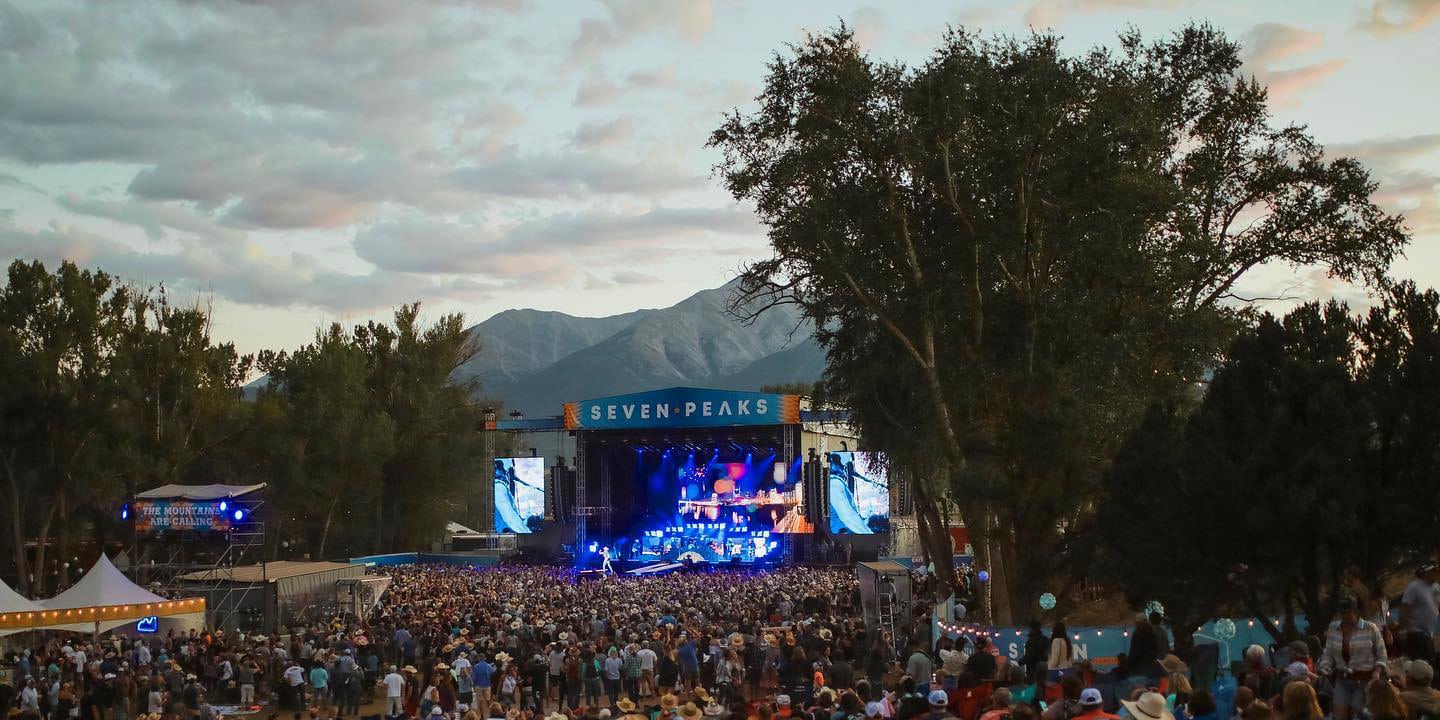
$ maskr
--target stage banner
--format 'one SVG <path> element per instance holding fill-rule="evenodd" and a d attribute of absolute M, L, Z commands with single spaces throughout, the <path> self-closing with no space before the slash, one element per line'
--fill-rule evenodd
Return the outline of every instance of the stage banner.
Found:
<path fill-rule="evenodd" d="M 799 396 L 689 388 L 672 388 L 662 390 L 567 403 L 564 407 L 565 428 L 570 429 L 597 429 L 684 428 L 790 424 L 799 423 Z"/>
<path fill-rule="evenodd" d="M 231 518 L 227 508 L 222 509 L 223 501 L 152 500 L 137 500 L 132 505 L 135 521 L 135 528 L 138 533 L 154 533 L 172 531 L 211 532 L 224 532 L 231 529 Z"/>

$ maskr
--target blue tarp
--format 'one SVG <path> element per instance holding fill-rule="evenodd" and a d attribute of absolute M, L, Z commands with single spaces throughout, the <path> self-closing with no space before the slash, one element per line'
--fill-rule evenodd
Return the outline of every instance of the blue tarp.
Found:
<path fill-rule="evenodd" d="M 389 566 L 407 564 L 442 564 L 466 566 L 485 567 L 497 565 L 499 561 L 498 557 L 487 556 L 417 553 L 397 553 L 391 554 L 367 556 L 348 559 L 351 564 L 359 564 L 379 566 Z"/>

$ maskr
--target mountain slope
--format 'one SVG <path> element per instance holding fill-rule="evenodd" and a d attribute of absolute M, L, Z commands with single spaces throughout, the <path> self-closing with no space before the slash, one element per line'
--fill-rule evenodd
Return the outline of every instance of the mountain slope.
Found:
<path fill-rule="evenodd" d="M 504 311 L 469 329 L 469 333 L 477 336 L 482 348 L 479 355 L 457 371 L 457 378 L 468 379 L 479 376 L 483 393 L 490 395 L 503 388 L 511 386 L 518 380 L 546 367 L 575 352 L 594 345 L 656 311 L 640 310 L 620 315 L 597 318 L 574 317 L 563 313 L 524 309 Z"/>
<path fill-rule="evenodd" d="M 558 415 L 563 402 L 682 385 L 691 385 L 754 390 L 767 383 L 815 381 L 823 367 L 823 358 L 796 309 L 785 305 L 766 312 L 750 326 L 736 321 L 724 312 L 732 287 L 727 286 L 698 293 L 670 308 L 645 313 L 607 338 L 558 359 L 555 363 L 527 375 L 507 376 L 497 372 L 484 392 L 531 416 Z"/>

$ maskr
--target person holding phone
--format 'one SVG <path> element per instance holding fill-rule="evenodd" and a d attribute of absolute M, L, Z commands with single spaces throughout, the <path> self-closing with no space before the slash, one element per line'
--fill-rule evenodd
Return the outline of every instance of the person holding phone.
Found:
<path fill-rule="evenodd" d="M 1378 671 L 1382 671 L 1388 659 L 1381 629 L 1373 623 L 1360 617 L 1358 602 L 1352 595 L 1342 595 L 1337 604 L 1339 618 L 1331 623 L 1327 632 L 1325 645 L 1317 671 L 1317 675 L 1330 677 L 1334 686 L 1333 713 L 1336 720 L 1350 720 L 1353 713 L 1366 707 L 1366 686 Z"/>

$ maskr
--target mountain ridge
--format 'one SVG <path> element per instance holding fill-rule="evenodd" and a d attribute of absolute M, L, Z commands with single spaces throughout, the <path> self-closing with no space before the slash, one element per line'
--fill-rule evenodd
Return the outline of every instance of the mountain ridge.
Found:
<path fill-rule="evenodd" d="M 479 380 L 481 394 L 530 416 L 559 415 L 564 402 L 677 386 L 694 386 L 756 391 L 764 384 L 817 381 L 824 369 L 824 355 L 806 321 L 790 306 L 773 307 L 750 323 L 741 323 L 726 314 L 734 281 L 717 288 L 698 292 L 667 308 L 641 310 L 599 318 L 584 318 L 556 312 L 521 309 L 503 311 L 469 329 L 482 345 L 479 355 L 456 372 L 459 378 Z"/>

